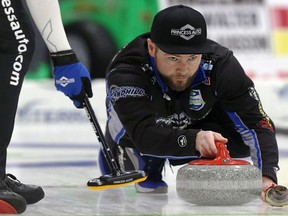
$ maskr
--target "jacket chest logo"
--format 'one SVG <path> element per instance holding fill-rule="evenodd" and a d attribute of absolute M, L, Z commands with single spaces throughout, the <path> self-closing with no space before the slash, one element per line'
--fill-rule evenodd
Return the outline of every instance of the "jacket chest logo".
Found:
<path fill-rule="evenodd" d="M 202 97 L 201 91 L 199 90 L 191 89 L 190 94 L 189 100 L 189 104 L 190 110 L 198 111 L 204 107 L 205 103 L 205 102 Z"/>

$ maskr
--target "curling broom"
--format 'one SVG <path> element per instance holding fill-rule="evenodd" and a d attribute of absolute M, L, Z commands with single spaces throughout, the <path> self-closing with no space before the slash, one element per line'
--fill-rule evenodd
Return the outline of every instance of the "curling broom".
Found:
<path fill-rule="evenodd" d="M 123 186 L 129 184 L 145 181 L 147 177 L 145 172 L 140 170 L 125 171 L 121 171 L 118 164 L 115 160 L 110 148 L 106 142 L 102 131 L 90 102 L 87 95 L 85 95 L 83 105 L 95 133 L 98 140 L 102 145 L 102 149 L 106 160 L 110 168 L 111 174 L 101 176 L 97 178 L 92 179 L 87 182 L 87 186 L 91 189 L 95 190 L 108 189 Z"/>

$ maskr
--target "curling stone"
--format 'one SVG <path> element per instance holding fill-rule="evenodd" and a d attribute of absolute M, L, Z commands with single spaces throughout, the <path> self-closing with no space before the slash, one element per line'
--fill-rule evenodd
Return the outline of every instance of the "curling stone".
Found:
<path fill-rule="evenodd" d="M 262 175 L 260 170 L 256 167 L 252 165 L 247 161 L 243 160 L 233 160 L 230 156 L 225 144 L 219 142 L 215 142 L 218 152 L 216 158 L 211 160 L 207 160 L 201 159 L 189 162 L 178 170 L 176 180 L 176 190 L 179 197 L 185 201 L 193 204 L 210 206 L 241 205 L 250 202 L 255 199 L 259 198 L 262 188 Z"/>

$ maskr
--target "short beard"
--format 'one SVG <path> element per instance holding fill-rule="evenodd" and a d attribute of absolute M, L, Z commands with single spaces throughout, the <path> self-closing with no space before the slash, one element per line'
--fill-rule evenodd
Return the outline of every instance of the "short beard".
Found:
<path fill-rule="evenodd" d="M 185 90 L 186 89 L 191 85 L 194 78 L 196 74 L 195 74 L 187 80 L 186 85 L 182 86 L 177 85 L 177 86 L 172 83 L 174 82 L 171 82 L 171 80 L 164 76 L 162 74 L 157 67 L 157 58 L 153 59 L 155 60 L 155 65 L 158 71 L 158 73 L 161 78 L 168 87 L 174 91 L 180 92 Z"/>
<path fill-rule="evenodd" d="M 169 87 L 170 88 L 175 91 L 179 92 L 183 91 L 188 88 L 191 84 L 194 77 L 195 76 L 191 77 L 190 77 L 185 84 L 186 85 L 173 85 L 175 84 L 168 79 L 164 77 L 162 78 L 166 81 L 165 82 Z"/>

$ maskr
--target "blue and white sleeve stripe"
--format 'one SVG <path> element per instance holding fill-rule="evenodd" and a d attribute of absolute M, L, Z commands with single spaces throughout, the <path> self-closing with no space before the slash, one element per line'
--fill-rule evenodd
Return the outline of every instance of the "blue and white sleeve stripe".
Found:
<path fill-rule="evenodd" d="M 243 122 L 236 112 L 226 112 L 234 124 L 238 133 L 241 135 L 243 141 L 246 145 L 250 147 L 250 151 L 251 157 L 252 160 L 254 165 L 257 166 L 261 171 L 262 167 L 262 164 L 261 153 L 259 144 L 256 132 L 252 129 L 249 129 Z"/>

